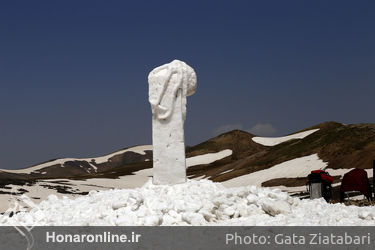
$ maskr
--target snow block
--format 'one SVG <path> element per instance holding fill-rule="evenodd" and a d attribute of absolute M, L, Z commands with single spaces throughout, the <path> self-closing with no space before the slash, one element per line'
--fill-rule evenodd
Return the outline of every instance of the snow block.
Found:
<path fill-rule="evenodd" d="M 184 123 L 186 116 L 186 96 L 192 95 L 195 91 L 197 86 L 197 80 L 195 71 L 185 63 L 179 60 L 175 60 L 170 63 L 156 68 L 150 72 L 148 77 L 149 87 L 149 101 L 151 105 L 152 113 L 152 129 L 153 151 L 153 183 L 158 184 L 171 185 L 186 182 L 186 164 L 185 153 L 184 130 Z"/>

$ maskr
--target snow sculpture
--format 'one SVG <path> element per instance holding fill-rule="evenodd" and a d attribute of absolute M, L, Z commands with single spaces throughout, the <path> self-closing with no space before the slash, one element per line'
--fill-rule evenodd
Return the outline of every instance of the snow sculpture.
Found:
<path fill-rule="evenodd" d="M 186 182 L 186 165 L 185 154 L 184 131 L 184 123 L 186 116 L 186 96 L 190 96 L 195 92 L 197 85 L 197 80 L 195 71 L 185 63 L 179 60 L 175 60 L 170 63 L 156 68 L 150 72 L 148 77 L 149 87 L 149 101 L 151 105 L 152 113 L 152 129 L 153 151 L 153 184 L 176 184 Z"/>

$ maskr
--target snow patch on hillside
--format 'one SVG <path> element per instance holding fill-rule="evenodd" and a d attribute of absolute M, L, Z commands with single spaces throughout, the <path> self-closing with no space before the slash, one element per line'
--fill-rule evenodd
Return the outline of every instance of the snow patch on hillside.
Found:
<path fill-rule="evenodd" d="M 138 146 L 130 148 L 115 152 L 111 154 L 100 157 L 94 158 L 91 159 L 93 160 L 98 164 L 106 162 L 111 158 L 116 155 L 125 153 L 126 152 L 132 152 L 144 155 L 146 154 L 145 151 L 152 151 L 153 149 L 152 145 L 145 145 L 141 146 Z"/>
<path fill-rule="evenodd" d="M 294 134 L 288 136 L 280 137 L 253 137 L 252 140 L 257 143 L 266 146 L 274 146 L 287 141 L 294 139 L 302 139 L 315 132 L 319 130 L 320 129 L 312 129 L 314 130 L 310 130 Z"/>
<path fill-rule="evenodd" d="M 145 155 L 145 151 L 150 150 L 152 151 L 152 145 L 144 145 L 142 146 L 138 146 L 118 151 L 101 157 L 93 158 L 68 158 L 58 159 L 40 164 L 35 166 L 24 169 L 11 170 L 5 169 L 0 169 L 0 171 L 2 171 L 12 173 L 20 173 L 29 174 L 33 172 L 36 172 L 41 169 L 47 167 L 55 165 L 61 165 L 62 168 L 65 162 L 72 161 L 85 161 L 89 162 L 91 167 L 96 171 L 98 169 L 92 164 L 90 163 L 95 162 L 96 164 L 100 164 L 108 161 L 108 160 L 116 155 L 122 154 L 126 152 L 132 152 L 137 153 L 143 155 Z"/>
<path fill-rule="evenodd" d="M 250 185 L 254 185 L 261 186 L 262 183 L 266 181 L 278 178 L 290 178 L 305 177 L 310 174 L 312 170 L 323 169 L 327 166 L 327 163 L 322 161 L 317 154 L 313 154 L 308 156 L 298 158 L 281 163 L 267 169 L 262 170 L 258 171 L 245 175 L 234 178 L 222 183 L 228 187 L 234 187 Z"/>
<path fill-rule="evenodd" d="M 194 166 L 194 165 L 209 164 L 222 159 L 231 155 L 232 155 L 232 150 L 228 149 L 226 149 L 219 152 L 213 153 L 203 154 L 205 155 L 200 155 L 192 157 L 186 159 L 186 163 L 187 167 Z"/>
<path fill-rule="evenodd" d="M 235 188 L 225 188 L 223 185 L 206 180 L 195 181 L 190 179 L 187 183 L 172 186 L 162 185 L 153 185 L 150 180 L 142 188 L 132 189 L 116 189 L 105 191 L 91 191 L 88 195 L 73 199 L 65 197 L 60 199 L 54 195 L 50 196 L 28 212 L 19 212 L 12 217 L 0 216 L 0 225 L 12 225 L 16 222 L 26 225 L 86 226 L 91 225 L 128 225 L 239 225 L 346 225 L 375 225 L 375 207 L 367 207 L 346 206 L 342 204 L 328 204 L 323 199 L 309 200 L 301 200 L 290 196 L 280 190 L 250 186 Z"/>
<path fill-rule="evenodd" d="M 93 170 L 97 173 L 97 167 L 93 163 L 99 164 L 107 162 L 111 158 L 117 155 L 122 154 L 126 152 L 132 152 L 140 154 L 145 156 L 145 151 L 152 150 L 152 145 L 144 145 L 142 146 L 138 146 L 118 151 L 101 157 L 93 158 L 66 158 L 58 159 L 40 164 L 35 166 L 24 169 L 11 170 L 5 169 L 0 169 L 2 171 L 12 173 L 20 173 L 29 174 L 33 172 L 40 172 L 42 168 L 43 168 L 55 165 L 60 165 L 62 168 L 66 162 L 71 161 L 87 161 Z M 226 149 L 219 152 L 206 154 L 192 157 L 186 159 L 187 167 L 203 164 L 209 164 L 218 160 L 220 160 L 231 155 L 233 150 Z M 144 160 L 149 162 L 149 159 Z"/>

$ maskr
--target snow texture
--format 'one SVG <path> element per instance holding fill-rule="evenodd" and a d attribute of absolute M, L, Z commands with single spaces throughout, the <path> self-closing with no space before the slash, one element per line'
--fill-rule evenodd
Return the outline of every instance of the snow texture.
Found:
<path fill-rule="evenodd" d="M 171 186 L 167 185 L 153 185 L 150 180 L 142 188 L 132 189 L 116 189 L 104 191 L 91 191 L 88 195 L 73 199 L 65 197 L 60 199 L 52 195 L 28 212 L 19 212 L 11 217 L 0 215 L 0 225 L 13 225 L 19 223 L 26 225 L 84 226 L 89 225 L 191 225 L 296 225 L 375 225 L 375 207 L 368 207 L 346 206 L 342 204 L 327 204 L 324 199 L 306 200 L 301 200 L 277 189 L 272 189 L 253 186 L 234 188 L 226 188 L 222 185 L 208 180 L 190 180 L 186 183 Z"/>
<path fill-rule="evenodd" d="M 253 137 L 252 140 L 257 143 L 266 146 L 274 146 L 287 141 L 294 139 L 302 139 L 315 132 L 319 130 L 320 129 L 312 129 L 314 130 L 310 130 L 294 134 L 288 136 L 280 137 Z"/>
<path fill-rule="evenodd" d="M 33 185 L 30 186 L 26 185 L 22 186 L 22 189 L 25 189 L 28 196 L 32 198 L 33 202 L 39 203 L 41 201 L 47 198 L 49 194 L 54 194 L 60 197 L 64 195 L 68 197 L 74 197 L 78 195 L 74 194 L 64 194 L 58 193 L 56 189 L 50 189 L 49 186 L 59 186 L 61 182 L 75 190 L 81 192 L 88 192 L 94 189 L 97 190 L 104 190 L 114 188 L 123 189 L 134 188 L 138 188 L 144 185 L 152 175 L 153 168 L 148 168 L 133 172 L 131 175 L 124 175 L 114 179 L 112 178 L 91 178 L 84 180 L 60 179 L 52 179 L 40 180 Z M 212 163 L 214 161 L 220 160 L 231 154 L 231 150 L 227 149 L 219 152 L 206 154 L 195 157 L 186 158 L 187 164 L 190 167 L 196 165 Z M 14 185 L 7 185 L 6 187 L 0 188 L 0 192 L 5 192 L 0 195 L 0 212 L 3 212 L 9 208 L 10 196 L 7 192 L 19 193 L 20 186 Z M 152 150 L 152 146 L 144 146 L 146 147 L 143 149 Z M 233 169 L 225 171 L 226 172 L 231 171 Z M 45 172 L 40 173 L 45 175 Z"/>
<path fill-rule="evenodd" d="M 186 115 L 186 97 L 193 94 L 195 92 L 197 84 L 196 74 L 192 68 L 182 61 L 175 60 L 170 63 L 160 66 L 151 71 L 148 77 L 149 87 L 149 101 L 151 105 L 152 113 L 152 129 L 153 151 L 153 184 L 176 184 L 186 182 L 186 164 L 184 134 L 184 123 Z"/>
<path fill-rule="evenodd" d="M 244 175 L 229 180 L 222 183 L 226 186 L 230 187 L 252 185 L 256 185 L 261 186 L 262 183 L 269 180 L 279 178 L 290 178 L 305 177 L 310 174 L 312 170 L 323 169 L 328 165 L 320 159 L 317 154 L 313 154 L 308 156 L 298 158 L 281 163 L 269 168 Z"/>
<path fill-rule="evenodd" d="M 231 155 L 232 155 L 232 150 L 228 149 L 226 149 L 219 152 L 213 153 L 209 153 L 192 157 L 186 159 L 186 163 L 187 167 L 203 164 L 209 164 L 222 159 Z"/>

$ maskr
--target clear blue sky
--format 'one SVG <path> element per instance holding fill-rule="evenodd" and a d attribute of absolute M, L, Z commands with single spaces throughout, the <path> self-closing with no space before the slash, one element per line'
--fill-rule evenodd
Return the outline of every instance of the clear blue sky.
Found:
<path fill-rule="evenodd" d="M 345 123 L 375 123 L 375 1 L 279 1 L 91 1 L 14 1 L 0 2 L 0 168 L 21 168 L 54 158 L 99 156 L 127 146 L 151 143 L 151 112 L 148 100 L 147 74 L 155 67 L 175 59 L 184 60 L 196 70 L 198 78 L 198 91 L 188 99 L 187 120 L 185 124 L 185 136 L 188 145 L 196 144 L 228 129 L 239 128 L 265 135 L 283 135 L 326 121 L 333 120 Z"/>

